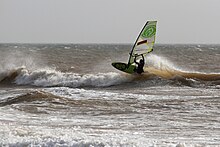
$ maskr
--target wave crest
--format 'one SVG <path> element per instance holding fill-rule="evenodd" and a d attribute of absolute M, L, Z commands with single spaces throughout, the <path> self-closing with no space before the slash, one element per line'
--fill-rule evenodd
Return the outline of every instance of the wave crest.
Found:
<path fill-rule="evenodd" d="M 126 76 L 122 74 L 111 72 L 107 73 L 89 74 L 66 73 L 48 69 L 44 69 L 32 71 L 28 71 L 27 69 L 22 69 L 18 75 L 15 80 L 15 83 L 19 85 L 31 85 L 47 87 L 56 86 L 77 87 L 91 86 L 98 87 L 102 87 L 116 85 L 121 83 L 130 81 L 132 79 L 131 76 Z"/>

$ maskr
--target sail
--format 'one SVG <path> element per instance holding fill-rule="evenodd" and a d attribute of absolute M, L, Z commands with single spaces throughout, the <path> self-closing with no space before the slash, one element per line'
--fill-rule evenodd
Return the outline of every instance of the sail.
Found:
<path fill-rule="evenodd" d="M 130 65 L 134 63 L 134 59 L 136 55 L 137 57 L 137 61 L 140 57 L 141 59 L 141 54 L 145 55 L 153 51 L 153 47 L 155 42 L 156 29 L 156 25 L 157 21 L 147 21 L 147 22 L 140 33 L 130 53 L 129 62 L 128 60 L 128 65 Z"/>

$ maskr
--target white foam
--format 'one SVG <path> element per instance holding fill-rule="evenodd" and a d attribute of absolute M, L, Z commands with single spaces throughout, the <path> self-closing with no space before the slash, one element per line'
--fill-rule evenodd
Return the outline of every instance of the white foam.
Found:
<path fill-rule="evenodd" d="M 202 137 L 200 142 L 193 142 L 189 140 L 185 139 L 185 140 L 177 137 L 175 140 L 169 139 L 163 139 L 158 136 L 161 134 L 158 134 L 157 138 L 143 132 L 128 131 L 119 129 L 117 130 L 111 130 L 105 129 L 101 130 L 93 129 L 82 128 L 78 126 L 68 127 L 67 128 L 63 127 L 58 127 L 36 126 L 19 126 L 15 124 L 11 123 L 10 125 L 4 123 L 0 123 L 1 124 L 0 131 L 4 134 L 0 134 L 1 137 L 0 142 L 1 140 L 0 146 L 69 146 L 73 147 L 80 146 L 86 146 L 97 147 L 104 146 L 111 147 L 126 146 L 130 147 L 137 146 L 167 146 L 178 147 L 193 146 L 191 147 L 198 146 L 206 146 L 205 141 L 202 140 Z M 200 140 L 198 137 L 197 140 Z"/>
<path fill-rule="evenodd" d="M 141 94 L 122 93 L 112 92 L 105 91 L 91 90 L 87 90 L 80 88 L 75 88 L 61 87 L 58 87 L 54 88 L 48 88 L 42 89 L 45 91 L 54 94 L 54 95 L 68 98 L 73 99 L 94 99 L 99 98 L 104 99 L 117 100 L 121 99 L 122 100 L 126 98 L 127 99 L 131 99 L 135 97 L 138 97 L 140 99 L 144 99 L 149 98 L 148 96 Z"/>
<path fill-rule="evenodd" d="M 98 87 L 102 87 L 120 84 L 121 83 L 130 81 L 133 78 L 130 76 L 125 76 L 121 74 L 112 72 L 107 73 L 89 74 L 66 73 L 65 73 L 54 70 L 48 69 L 42 69 L 38 70 L 30 71 L 26 69 L 22 69 L 16 79 L 15 83 L 21 85 L 27 85 L 25 84 L 31 85 L 48 87 L 49 86 L 57 86 L 78 87 L 84 87 L 91 86 Z"/>

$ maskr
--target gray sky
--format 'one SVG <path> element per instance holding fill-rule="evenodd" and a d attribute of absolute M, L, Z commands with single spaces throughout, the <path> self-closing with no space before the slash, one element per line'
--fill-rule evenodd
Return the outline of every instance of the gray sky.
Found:
<path fill-rule="evenodd" d="M 147 20 L 158 20 L 157 30 L 156 43 L 215 43 L 220 44 L 220 0 L 0 0 L 0 43 L 56 43 L 133 43 Z"/>

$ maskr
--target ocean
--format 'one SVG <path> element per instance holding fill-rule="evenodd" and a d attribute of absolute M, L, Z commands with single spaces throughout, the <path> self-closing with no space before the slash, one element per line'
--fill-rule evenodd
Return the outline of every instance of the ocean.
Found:
<path fill-rule="evenodd" d="M 121 72 L 112 67 L 111 63 L 117 61 L 126 63 L 128 60 L 129 52 L 132 46 L 131 44 L 0 44 L 0 146 L 54 146 L 109 147 L 116 147 L 171 146 L 175 147 L 202 146 L 220 146 L 220 45 L 182 45 L 156 44 L 153 51 L 145 57 L 146 64 L 143 75 L 132 75 Z"/>

